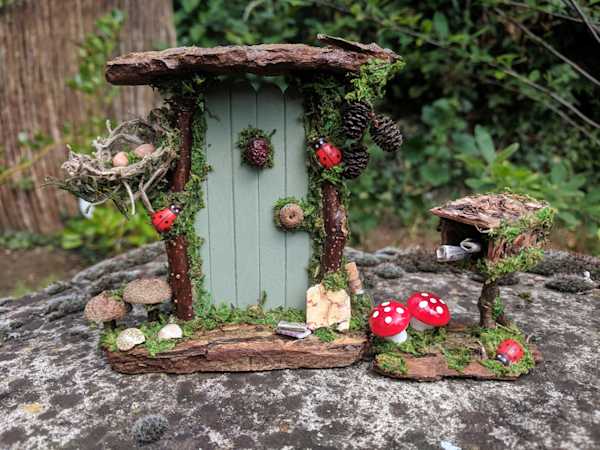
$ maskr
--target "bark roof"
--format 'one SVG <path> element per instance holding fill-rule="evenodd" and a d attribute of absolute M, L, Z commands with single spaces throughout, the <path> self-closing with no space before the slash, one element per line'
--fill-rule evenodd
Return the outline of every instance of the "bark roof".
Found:
<path fill-rule="evenodd" d="M 317 39 L 325 47 L 318 47 L 301 44 L 267 44 L 248 46 L 223 46 L 210 48 L 190 47 L 181 47 L 158 51 L 131 53 L 115 58 L 107 63 L 106 78 L 110 83 L 118 85 L 136 85 L 153 84 L 166 78 L 187 76 L 197 73 L 230 74 L 247 72 L 262 75 L 279 75 L 295 72 L 317 71 L 338 73 L 357 72 L 361 65 L 372 59 L 380 59 L 391 62 L 399 58 L 392 50 L 382 48 L 376 44 L 363 44 L 325 35 L 318 35 Z"/>
<path fill-rule="evenodd" d="M 481 229 L 492 229 L 497 227 L 503 222 L 514 222 L 526 215 L 533 213 L 547 206 L 546 204 L 527 197 L 514 194 L 504 193 L 502 194 L 492 194 L 469 196 L 449 202 L 442 206 L 431 209 L 430 212 L 437 216 L 454 221 L 476 226 Z"/>

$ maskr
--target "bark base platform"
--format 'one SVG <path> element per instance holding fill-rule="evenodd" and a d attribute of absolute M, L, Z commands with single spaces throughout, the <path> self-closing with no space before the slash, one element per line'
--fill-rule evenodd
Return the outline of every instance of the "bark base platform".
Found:
<path fill-rule="evenodd" d="M 145 348 L 138 347 L 126 352 L 104 350 L 110 365 L 115 371 L 126 374 L 159 373 L 183 374 L 197 372 L 231 372 L 264 371 L 280 369 L 319 368 L 330 368 L 350 366 L 363 358 L 368 345 L 367 335 L 356 333 L 345 334 L 332 342 L 321 342 L 315 335 L 299 340 L 274 334 L 272 329 L 264 326 L 238 325 L 202 333 L 189 340 L 182 341 L 174 348 L 151 357 Z"/>
<path fill-rule="evenodd" d="M 399 352 L 405 364 L 405 369 L 403 373 L 386 369 L 383 364 L 379 364 L 377 358 L 373 362 L 373 370 L 382 375 L 393 378 L 420 381 L 436 381 L 446 378 L 464 378 L 480 380 L 491 380 L 514 381 L 527 373 L 514 375 L 510 374 L 501 375 L 496 373 L 479 363 L 487 357 L 493 358 L 494 355 L 486 355 L 481 343 L 469 335 L 469 329 L 473 326 L 463 322 L 453 321 L 447 326 L 447 336 L 444 347 L 447 343 L 451 346 L 459 346 L 472 349 L 472 360 L 460 371 L 449 368 L 441 346 L 434 346 L 424 356 L 415 356 L 409 353 Z M 542 362 L 542 354 L 535 345 L 527 344 L 536 366 Z"/>

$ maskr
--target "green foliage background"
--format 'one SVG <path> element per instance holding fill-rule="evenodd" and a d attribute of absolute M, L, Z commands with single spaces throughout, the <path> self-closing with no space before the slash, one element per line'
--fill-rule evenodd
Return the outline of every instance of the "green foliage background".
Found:
<path fill-rule="evenodd" d="M 386 99 L 378 107 L 401 121 L 407 138 L 401 154 L 387 155 L 373 147 L 371 168 L 352 185 L 353 230 L 357 240 L 381 221 L 392 218 L 399 225 L 415 228 L 434 221 L 426 212 L 433 204 L 468 192 L 510 189 L 546 199 L 559 210 L 559 224 L 578 231 L 590 250 L 600 251 L 600 113 L 600 46 L 569 2 L 484 0 L 465 3 L 457 0 L 370 0 L 366 1 L 274 0 L 178 0 L 174 1 L 179 44 L 205 46 L 286 42 L 314 43 L 316 33 L 326 33 L 364 42 L 376 42 L 401 54 L 407 63 L 404 71 L 390 82 Z M 576 3 L 600 31 L 600 1 L 592 0 Z"/>

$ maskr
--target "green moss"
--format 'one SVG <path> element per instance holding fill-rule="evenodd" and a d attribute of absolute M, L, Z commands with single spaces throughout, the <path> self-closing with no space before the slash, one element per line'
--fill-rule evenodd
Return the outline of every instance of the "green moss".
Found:
<path fill-rule="evenodd" d="M 326 290 L 335 292 L 336 291 L 346 289 L 348 285 L 348 276 L 347 272 L 344 266 L 337 271 L 325 274 L 322 280 L 322 283 Z"/>
<path fill-rule="evenodd" d="M 467 365 L 471 362 L 472 358 L 472 353 L 470 349 L 465 347 L 449 348 L 442 348 L 442 352 L 446 361 L 448 368 L 455 370 L 461 373 Z"/>
<path fill-rule="evenodd" d="M 494 302 L 494 304 L 492 308 L 492 316 L 494 320 L 496 320 L 504 314 L 505 310 L 504 304 L 501 298 L 497 297 Z"/>
<path fill-rule="evenodd" d="M 378 353 L 402 352 L 417 356 L 423 356 L 432 353 L 436 347 L 444 343 L 446 339 L 446 332 L 445 328 L 442 327 L 420 332 L 411 328 L 407 329 L 409 336 L 407 340 L 401 344 L 397 344 L 381 338 L 374 337 L 373 342 L 373 352 Z"/>
<path fill-rule="evenodd" d="M 159 331 L 168 323 L 164 318 L 158 322 L 148 322 L 141 325 L 139 327 L 145 337 L 145 342 L 141 346 L 145 347 L 150 357 L 154 357 L 159 353 L 173 349 L 179 341 L 175 339 L 159 340 L 158 335 Z"/>
<path fill-rule="evenodd" d="M 333 342 L 338 336 L 339 335 L 337 331 L 331 328 L 326 327 L 322 327 L 315 330 L 314 330 L 313 334 L 322 342 Z"/>
<path fill-rule="evenodd" d="M 352 296 L 351 301 L 351 316 L 349 330 L 352 331 L 366 332 L 369 327 L 368 322 L 368 318 L 373 305 L 372 299 L 366 294 L 361 294 Z"/>
<path fill-rule="evenodd" d="M 113 329 L 104 329 L 101 334 L 100 339 L 100 347 L 113 352 L 118 350 L 116 343 L 117 337 L 121 330 L 119 329 L 111 330 Z"/>
<path fill-rule="evenodd" d="M 521 331 L 515 327 L 506 327 L 498 325 L 495 329 L 477 329 L 473 332 L 480 340 L 485 349 L 489 359 L 480 361 L 481 364 L 499 376 L 514 376 L 528 373 L 535 365 L 533 357 L 527 345 L 524 337 Z M 522 359 L 516 363 L 505 366 L 498 361 L 494 359 L 498 345 L 504 340 L 509 338 L 515 340 L 521 344 L 524 350 L 524 355 Z"/>
<path fill-rule="evenodd" d="M 486 259 L 481 259 L 477 264 L 477 269 L 485 275 L 489 280 L 494 281 L 511 273 L 518 272 L 524 272 L 538 264 L 543 258 L 543 250 L 536 247 L 530 247 L 522 250 L 516 255 L 500 259 L 498 262 L 492 262 Z"/>
<path fill-rule="evenodd" d="M 548 206 L 545 206 L 534 213 L 528 214 L 513 222 L 503 222 L 497 227 L 491 230 L 488 237 L 493 240 L 501 240 L 509 243 L 513 243 L 517 237 L 524 233 L 539 232 L 542 238 L 545 238 L 552 228 L 556 211 L 555 209 Z M 535 200 L 528 197 L 524 197 L 523 200 Z"/>
<path fill-rule="evenodd" d="M 373 59 L 362 65 L 358 76 L 353 77 L 350 81 L 352 88 L 345 96 L 345 99 L 349 101 L 363 101 L 372 105 L 374 102 L 384 97 L 387 83 L 401 71 L 405 65 L 404 61 L 400 59 L 392 63 L 383 60 Z"/>
<path fill-rule="evenodd" d="M 404 375 L 407 373 L 407 366 L 405 361 L 403 357 L 396 353 L 382 353 L 377 355 L 376 355 L 375 359 L 378 367 L 382 369 L 386 372 L 391 374 Z"/>
<path fill-rule="evenodd" d="M 269 150 L 269 157 L 265 167 L 272 168 L 274 163 L 274 150 L 271 138 L 275 133 L 274 129 L 269 135 L 260 129 L 252 127 L 247 127 L 240 132 L 236 146 L 240 149 L 242 156 L 242 162 L 253 167 L 254 167 L 252 163 L 246 160 L 245 152 L 250 140 L 260 138 L 258 139 L 263 139 L 267 142 Z"/>

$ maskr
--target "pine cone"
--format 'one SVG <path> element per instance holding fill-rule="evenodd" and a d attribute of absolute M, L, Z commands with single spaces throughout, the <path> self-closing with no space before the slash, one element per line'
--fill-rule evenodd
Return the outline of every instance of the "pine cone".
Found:
<path fill-rule="evenodd" d="M 255 167 L 259 168 L 263 168 L 267 166 L 269 162 L 271 151 L 269 144 L 267 140 L 263 138 L 254 138 L 249 140 L 244 153 L 244 158 L 247 163 Z"/>
<path fill-rule="evenodd" d="M 357 178 L 364 170 L 368 164 L 370 156 L 365 146 L 361 144 L 358 144 L 353 146 L 343 154 L 344 168 L 343 175 L 345 178 L 352 179 Z"/>
<path fill-rule="evenodd" d="M 347 137 L 351 139 L 359 139 L 363 136 L 372 116 L 372 109 L 370 105 L 365 102 L 359 101 L 356 102 L 346 103 L 343 108 L 342 113 L 342 118 L 343 130 Z"/>
<path fill-rule="evenodd" d="M 371 126 L 371 135 L 375 143 L 383 150 L 387 152 L 394 152 L 399 150 L 403 142 L 403 136 L 398 126 L 389 117 L 382 115 L 377 115 L 373 120 Z"/>

